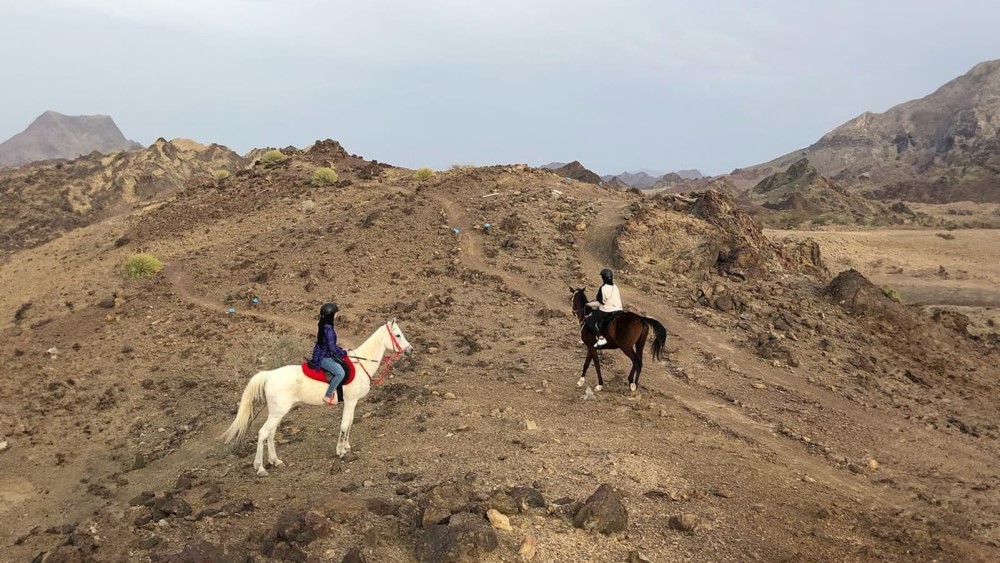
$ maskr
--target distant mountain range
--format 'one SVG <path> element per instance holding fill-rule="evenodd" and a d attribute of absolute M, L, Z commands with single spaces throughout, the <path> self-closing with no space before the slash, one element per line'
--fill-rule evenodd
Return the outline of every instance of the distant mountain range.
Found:
<path fill-rule="evenodd" d="M 652 169 L 642 169 L 623 172 L 619 174 L 609 174 L 598 176 L 602 182 L 610 182 L 614 179 L 617 185 L 623 185 L 643 189 L 653 188 L 664 176 L 673 175 L 685 180 L 697 180 L 705 177 L 701 172 L 695 169 L 683 170 L 667 173 Z M 553 162 L 542 166 L 544 168 L 555 170 L 565 167 L 568 163 Z"/>
<path fill-rule="evenodd" d="M 978 64 L 967 73 L 947 83 L 928 96 L 898 105 L 881 114 L 866 112 L 821 137 L 815 144 L 763 164 L 736 170 L 729 175 L 737 189 L 746 189 L 767 176 L 784 170 L 806 157 L 819 173 L 850 189 L 868 191 L 874 197 L 936 203 L 959 201 L 1000 202 L 1000 59 Z"/>
<path fill-rule="evenodd" d="M 72 159 L 95 152 L 105 153 L 142 148 L 139 144 L 126 138 L 111 118 L 105 115 L 69 116 L 52 111 L 46 111 L 33 121 L 25 130 L 0 144 L 0 168 L 19 166 L 31 162 L 55 159 Z"/>

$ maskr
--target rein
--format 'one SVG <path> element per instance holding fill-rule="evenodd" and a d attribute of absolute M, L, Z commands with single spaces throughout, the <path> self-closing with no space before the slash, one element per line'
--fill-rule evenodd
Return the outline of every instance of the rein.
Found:
<path fill-rule="evenodd" d="M 385 327 L 390 336 L 393 346 L 394 353 L 389 357 L 382 358 L 375 372 L 377 375 L 383 366 L 386 366 L 376 381 L 372 375 L 360 361 L 355 363 L 363 370 L 372 385 L 379 385 L 387 374 L 391 371 L 392 364 L 404 354 L 404 351 L 393 333 L 389 323 L 386 323 Z M 373 361 L 359 356 L 348 355 L 348 358 L 365 361 Z"/>

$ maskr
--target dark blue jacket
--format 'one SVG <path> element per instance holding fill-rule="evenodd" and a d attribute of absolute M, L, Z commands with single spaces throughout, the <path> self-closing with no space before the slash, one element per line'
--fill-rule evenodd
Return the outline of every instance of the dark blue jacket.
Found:
<path fill-rule="evenodd" d="M 318 366 L 324 357 L 339 358 L 344 358 L 348 353 L 337 345 L 337 334 L 332 324 L 325 324 L 319 333 L 319 337 L 315 345 L 311 359 L 313 364 Z"/>

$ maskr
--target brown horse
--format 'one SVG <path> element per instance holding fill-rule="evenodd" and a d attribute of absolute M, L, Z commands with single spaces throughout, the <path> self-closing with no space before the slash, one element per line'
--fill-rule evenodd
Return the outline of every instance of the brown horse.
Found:
<path fill-rule="evenodd" d="M 601 332 L 608 343 L 598 348 L 593 348 L 598 338 L 584 326 L 584 319 L 589 312 L 588 301 L 584 288 L 575 289 L 571 287 L 573 311 L 581 324 L 581 338 L 587 350 L 587 355 L 583 368 L 583 372 L 577 384 L 578 388 L 584 384 L 587 370 L 591 362 L 594 362 L 598 383 L 595 390 L 600 391 L 604 386 L 599 357 L 597 350 L 610 349 L 620 349 L 633 363 L 628 378 L 629 385 L 632 392 L 637 390 L 643 364 L 643 353 L 650 327 L 655 335 L 652 345 L 651 353 L 654 360 L 661 359 L 667 338 L 667 329 L 656 319 L 641 316 L 633 312 L 625 311 L 610 319 L 605 324 Z"/>

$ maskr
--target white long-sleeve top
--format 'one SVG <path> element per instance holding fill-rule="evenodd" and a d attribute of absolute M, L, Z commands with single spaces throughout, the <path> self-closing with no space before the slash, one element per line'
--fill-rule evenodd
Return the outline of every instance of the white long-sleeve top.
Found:
<path fill-rule="evenodd" d="M 613 312 L 623 310 L 620 294 L 616 285 L 610 284 L 605 284 L 598 290 L 597 300 L 587 304 L 594 307 L 603 312 Z"/>

